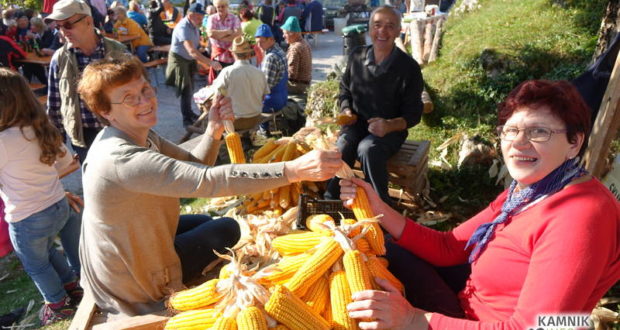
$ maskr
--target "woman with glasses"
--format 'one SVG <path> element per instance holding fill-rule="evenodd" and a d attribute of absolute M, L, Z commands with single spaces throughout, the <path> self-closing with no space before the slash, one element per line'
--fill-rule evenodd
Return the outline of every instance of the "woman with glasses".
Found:
<path fill-rule="evenodd" d="M 218 97 L 210 110 L 207 129 L 198 145 L 192 151 L 187 151 L 160 137 L 151 129 L 157 122 L 157 101 L 154 90 L 146 79 L 146 73 L 141 63 L 133 57 L 118 61 L 104 60 L 86 67 L 78 88 L 89 108 L 106 122 L 106 126 L 97 137 L 83 166 L 83 178 L 85 202 L 80 257 L 83 264 L 82 283 L 101 309 L 108 312 L 112 318 L 142 314 L 164 309 L 163 297 L 183 288 L 183 284 L 199 275 L 205 266 L 217 258 L 212 250 L 226 253 L 225 248 L 234 246 L 241 235 L 236 221 L 230 218 L 212 219 L 205 215 L 180 215 L 179 197 L 214 197 L 259 192 L 302 180 L 319 181 L 332 177 L 341 165 L 340 154 L 336 152 L 312 152 L 293 161 L 270 164 L 243 164 L 212 167 L 220 147 L 223 130 L 223 120 L 234 120 L 230 99 Z"/>
<path fill-rule="evenodd" d="M 395 328 L 418 329 L 525 329 L 548 326 L 545 320 L 560 316 L 587 317 L 600 299 L 620 278 L 620 204 L 603 185 L 584 170 L 579 161 L 590 131 L 590 111 L 575 88 L 566 81 L 538 81 L 526 81 L 516 87 L 499 106 L 499 135 L 504 160 L 513 181 L 509 188 L 498 196 L 487 208 L 449 232 L 437 232 L 401 215 L 383 202 L 367 183 L 361 180 L 341 181 L 341 198 L 349 206 L 358 186 L 367 191 L 374 214 L 384 214 L 379 223 L 394 239 L 387 246 L 390 269 L 405 285 L 406 300 L 388 281 L 376 279 L 384 291 L 363 291 L 353 295 L 353 302 L 348 305 L 349 316 L 359 321 L 361 329 Z"/>

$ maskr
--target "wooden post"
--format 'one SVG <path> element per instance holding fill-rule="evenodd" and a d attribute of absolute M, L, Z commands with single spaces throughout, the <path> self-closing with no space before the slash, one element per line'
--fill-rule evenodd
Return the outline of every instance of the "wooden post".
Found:
<path fill-rule="evenodd" d="M 604 169 L 605 161 L 611 142 L 616 135 L 620 126 L 620 55 L 616 59 L 614 67 L 607 87 L 589 139 L 588 146 L 584 156 L 584 160 L 586 164 L 586 169 L 593 175 L 600 178 Z"/>

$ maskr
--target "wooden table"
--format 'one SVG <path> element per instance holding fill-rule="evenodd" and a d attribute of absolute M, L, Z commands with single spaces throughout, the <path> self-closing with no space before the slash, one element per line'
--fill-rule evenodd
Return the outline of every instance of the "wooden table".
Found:
<path fill-rule="evenodd" d="M 27 54 L 26 58 L 22 59 L 17 59 L 14 61 L 21 63 L 26 63 L 39 64 L 44 66 L 48 66 L 50 64 L 51 60 L 51 56 L 39 56 L 35 54 L 37 53 L 32 52 L 31 53 L 27 53 Z"/>
<path fill-rule="evenodd" d="M 116 40 L 122 43 L 129 43 L 132 41 L 140 38 L 140 36 L 136 34 L 119 34 L 118 37 L 115 38 L 113 34 L 106 33 L 106 37 Z"/>

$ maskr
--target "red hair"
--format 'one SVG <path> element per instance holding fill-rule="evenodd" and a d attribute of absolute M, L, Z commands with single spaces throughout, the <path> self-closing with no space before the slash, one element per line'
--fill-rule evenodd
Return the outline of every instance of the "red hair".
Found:
<path fill-rule="evenodd" d="M 554 116 L 562 121 L 566 126 L 566 135 L 569 142 L 574 144 L 578 133 L 584 133 L 584 143 L 581 151 L 585 150 L 588 138 L 591 128 L 591 111 L 575 87 L 569 81 L 528 80 L 522 83 L 510 92 L 505 101 L 499 104 L 498 109 L 498 122 L 501 126 L 520 108 L 527 107 L 535 111 L 547 108 Z"/>

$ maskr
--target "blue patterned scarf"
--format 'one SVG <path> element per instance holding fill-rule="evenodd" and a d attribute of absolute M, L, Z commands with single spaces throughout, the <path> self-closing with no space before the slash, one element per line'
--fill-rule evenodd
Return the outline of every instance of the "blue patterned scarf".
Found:
<path fill-rule="evenodd" d="M 509 189 L 508 196 L 501 209 L 501 213 L 491 222 L 480 225 L 470 238 L 466 245 L 465 249 L 475 245 L 469 257 L 469 262 L 473 263 L 482 252 L 491 238 L 497 225 L 505 222 L 515 214 L 531 203 L 554 193 L 560 190 L 574 179 L 583 175 L 586 173 L 585 169 L 579 165 L 579 159 L 575 158 L 566 161 L 540 181 L 535 183 L 520 191 L 515 192 L 517 183 L 514 179 Z"/>

